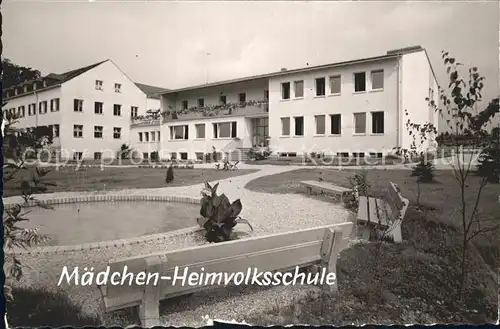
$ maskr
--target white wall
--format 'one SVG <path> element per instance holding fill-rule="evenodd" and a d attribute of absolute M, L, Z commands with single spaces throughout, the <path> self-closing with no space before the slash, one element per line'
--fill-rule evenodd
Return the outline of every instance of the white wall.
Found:
<path fill-rule="evenodd" d="M 206 118 L 198 120 L 190 120 L 183 121 L 177 120 L 173 122 L 164 123 L 161 127 L 161 150 L 160 154 L 161 158 L 169 158 L 172 152 L 180 153 L 181 152 L 188 152 L 188 159 L 195 159 L 195 152 L 207 153 L 212 152 L 214 146 L 218 152 L 222 150 L 231 143 L 232 147 L 228 147 L 234 149 L 239 146 L 243 146 L 242 144 L 243 140 L 250 140 L 249 121 L 243 117 L 234 117 L 226 118 L 222 118 Z M 234 141 L 234 137 L 214 139 L 213 123 L 231 122 L 235 121 L 237 126 L 237 136 L 241 141 Z M 189 140 L 170 140 L 170 126 L 175 126 L 177 125 L 188 125 L 189 135 Z M 205 123 L 205 138 L 201 139 L 197 139 L 195 125 Z"/>
<path fill-rule="evenodd" d="M 19 118 L 15 126 L 19 128 L 28 128 L 32 127 L 59 124 L 61 129 L 61 113 L 62 109 L 61 104 L 63 100 L 60 86 L 38 92 L 35 92 L 8 100 L 6 106 L 1 109 L 4 110 L 9 110 L 14 107 L 17 114 L 19 106 L 25 106 L 25 118 Z M 50 100 L 59 98 L 60 105 L 59 106 L 59 111 L 56 112 L 52 112 L 50 106 Z M 43 114 L 39 114 L 39 103 L 43 101 L 47 101 L 47 113 Z M 28 106 L 33 103 L 36 103 L 36 114 L 31 116 L 29 114 Z M 60 138 L 54 138 L 52 145 L 56 147 L 60 146 Z"/>
<path fill-rule="evenodd" d="M 149 154 L 156 151 L 160 151 L 161 142 L 158 138 L 158 133 L 160 133 L 160 139 L 166 138 L 162 134 L 160 125 L 136 125 L 131 127 L 130 136 L 130 143 L 131 147 L 136 153 L 136 157 L 142 157 L 143 152 Z M 147 143 L 145 140 L 145 132 L 149 132 L 149 140 Z M 142 143 L 139 139 L 139 133 L 142 133 L 143 137 Z M 154 135 L 154 142 L 152 136 L 152 135 Z"/>
<path fill-rule="evenodd" d="M 438 118 L 435 114 L 433 109 L 429 105 L 426 99 L 430 97 L 430 90 L 434 90 L 434 101 L 438 100 L 437 84 L 432 76 L 431 68 L 424 50 L 417 52 L 405 54 L 401 60 L 402 84 L 401 94 L 402 98 L 402 136 L 402 148 L 410 148 L 413 139 L 406 127 L 406 123 L 408 119 L 413 123 L 421 124 L 430 123 L 438 124 Z M 416 142 L 417 147 L 421 144 L 418 136 Z M 424 143 L 423 148 L 433 147 Z M 409 115 L 405 116 L 405 110 L 407 110 Z"/>
<path fill-rule="evenodd" d="M 323 152 L 327 154 L 335 154 L 339 152 L 386 152 L 396 146 L 398 141 L 397 102 L 397 60 L 385 60 L 377 62 L 299 73 L 276 77 L 270 79 L 269 129 L 271 137 L 270 146 L 274 152 Z M 294 130 L 293 116 L 304 116 L 304 137 L 281 137 L 281 117 L 291 117 L 291 125 L 290 129 L 292 134 Z M 371 111 L 384 111 L 384 134 L 376 135 L 372 134 Z M 366 112 L 366 135 L 354 135 L 354 119 L 352 115 L 356 112 Z M 380 91 L 371 91 L 371 77 L 370 70 L 384 69 L 384 89 Z M 366 83 L 367 91 L 362 93 L 354 93 L 354 73 L 366 71 Z M 330 129 L 329 114 L 341 114 L 341 136 L 329 136 Z M 341 74 L 341 95 L 329 95 L 329 76 Z M 314 115 L 326 115 L 326 136 L 315 136 L 315 122 Z M 326 97 L 315 97 L 315 78 L 326 77 Z M 304 99 L 293 99 L 293 81 L 304 80 Z M 281 86 L 283 82 L 291 82 L 291 100 L 281 100 Z"/>
<path fill-rule="evenodd" d="M 104 158 L 114 157 L 122 144 L 130 142 L 130 114 L 131 106 L 138 106 L 138 113 L 144 113 L 147 104 L 146 95 L 118 68 L 110 60 L 65 83 L 62 87 L 63 98 L 61 104 L 61 109 L 64 113 L 61 125 L 61 147 L 67 151 L 67 156 L 72 158 L 73 152 L 86 152 L 85 157 L 93 159 L 95 152 L 102 152 Z M 73 138 L 73 128 L 75 124 L 83 125 L 83 138 Z M 83 112 L 74 112 L 73 105 L 74 99 L 83 99 Z M 94 114 L 94 102 L 103 102 L 103 114 Z M 94 126 L 103 126 L 103 138 L 94 138 Z M 121 116 L 113 116 L 113 104 L 121 104 Z M 120 139 L 113 139 L 113 127 L 122 127 Z M 103 80 L 103 90 L 95 90 L 95 80 Z M 115 82 L 121 84 L 121 93 L 116 93 L 114 87 Z"/>

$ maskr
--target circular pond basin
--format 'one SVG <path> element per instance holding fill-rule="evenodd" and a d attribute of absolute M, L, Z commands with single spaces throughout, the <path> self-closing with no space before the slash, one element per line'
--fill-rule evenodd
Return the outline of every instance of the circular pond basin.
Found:
<path fill-rule="evenodd" d="M 179 202 L 140 200 L 96 201 L 82 202 L 67 200 L 63 203 L 58 203 L 55 199 L 52 205 L 53 209 L 46 209 L 39 207 L 29 207 L 30 212 L 26 217 L 30 219 L 22 226 L 26 228 L 39 228 L 40 232 L 48 236 L 50 240 L 43 245 L 50 246 L 62 246 L 131 238 L 183 229 L 196 225 L 196 219 L 199 213 L 199 204 L 192 202 Z"/>

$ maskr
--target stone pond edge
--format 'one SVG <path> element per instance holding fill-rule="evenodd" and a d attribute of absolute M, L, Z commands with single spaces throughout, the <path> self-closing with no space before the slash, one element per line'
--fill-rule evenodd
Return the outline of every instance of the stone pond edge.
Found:
<path fill-rule="evenodd" d="M 88 243 L 72 245 L 58 246 L 36 247 L 25 250 L 26 249 L 17 248 L 13 250 L 5 250 L 5 254 L 27 254 L 31 255 L 53 253 L 59 253 L 99 249 L 114 247 L 119 247 L 132 244 L 137 244 L 154 240 L 161 241 L 176 236 L 187 235 L 199 232 L 202 230 L 199 226 L 194 226 L 183 229 L 131 238 Z M 140 195 L 113 195 L 108 194 L 104 195 L 79 196 L 60 198 L 54 198 L 42 201 L 37 201 L 29 200 L 27 207 L 33 207 L 40 203 L 47 205 L 65 204 L 72 203 L 101 202 L 130 201 L 146 201 L 167 202 L 196 204 L 200 204 L 201 198 L 186 197 L 178 196 L 162 196 Z M 12 202 L 5 204 L 5 210 L 11 209 L 18 203 Z"/>

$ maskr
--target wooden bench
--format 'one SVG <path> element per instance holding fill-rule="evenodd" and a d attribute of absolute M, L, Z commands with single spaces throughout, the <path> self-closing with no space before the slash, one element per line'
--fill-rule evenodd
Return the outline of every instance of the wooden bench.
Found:
<path fill-rule="evenodd" d="M 357 215 L 357 222 L 360 227 L 362 236 L 369 238 L 370 233 L 374 228 L 381 230 L 394 239 L 394 242 L 402 242 L 401 223 L 404 218 L 409 202 L 409 200 L 402 197 L 399 188 L 396 184 L 389 182 L 389 186 L 383 191 L 382 199 L 363 196 L 359 196 L 359 205 Z"/>
<path fill-rule="evenodd" d="M 351 189 L 335 185 L 327 182 L 321 181 L 301 181 L 300 184 L 308 189 L 310 194 L 315 190 L 315 191 L 319 191 L 322 193 L 329 193 L 340 196 L 341 200 L 342 201 L 343 201 L 346 194 L 353 193 Z"/>
<path fill-rule="evenodd" d="M 338 254 L 347 244 L 353 223 L 347 222 L 339 224 L 325 226 L 303 230 L 237 240 L 154 254 L 145 255 L 110 261 L 109 266 L 110 273 L 123 273 L 125 265 L 128 273 L 157 273 L 161 276 L 173 277 L 177 266 L 179 276 L 187 267 L 189 275 L 202 272 L 206 275 L 210 273 L 247 273 L 248 268 L 257 268 L 259 272 L 276 271 L 284 272 L 299 267 L 315 266 L 316 271 L 320 267 L 325 268 L 328 273 L 336 273 L 336 263 Z M 222 287 L 224 283 L 205 286 L 201 285 L 194 287 L 159 279 L 158 284 L 138 285 L 134 281 L 130 286 L 128 281 L 123 285 L 110 285 L 99 286 L 102 298 L 104 313 L 108 312 L 138 306 L 142 327 L 150 327 L 159 325 L 159 304 L 161 300 L 191 293 L 215 286 Z M 323 287 L 329 291 L 337 292 L 337 283 Z"/>

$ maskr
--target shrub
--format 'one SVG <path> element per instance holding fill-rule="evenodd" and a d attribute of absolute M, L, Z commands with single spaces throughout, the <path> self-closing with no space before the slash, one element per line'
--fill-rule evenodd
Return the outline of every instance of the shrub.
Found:
<path fill-rule="evenodd" d="M 129 158 L 132 150 L 131 150 L 129 146 L 125 144 L 122 144 L 119 151 L 118 152 L 119 158 L 123 160 Z"/>
<path fill-rule="evenodd" d="M 200 215 L 202 216 L 197 219 L 198 224 L 207 231 L 205 236 L 208 242 L 222 242 L 231 240 L 234 227 L 239 223 L 246 223 L 253 231 L 253 228 L 247 220 L 241 218 L 239 215 L 242 209 L 242 205 L 240 199 L 230 203 L 229 199 L 223 193 L 219 196 L 216 192 L 219 184 L 218 183 L 212 187 L 207 181 L 205 187 L 201 192 L 202 196 Z"/>
<path fill-rule="evenodd" d="M 271 149 L 268 147 L 254 147 L 247 152 L 247 157 L 250 159 L 259 160 L 263 160 L 268 158 L 272 153 Z"/>
<path fill-rule="evenodd" d="M 94 326 L 100 325 L 99 320 L 96 316 L 90 316 L 83 313 L 80 306 L 75 304 L 64 291 L 50 292 L 43 288 L 25 287 L 13 287 L 13 292 L 15 299 L 6 305 L 9 326 L 14 327 L 40 327 L 45 326 L 50 327 L 75 326 L 73 327 Z"/>
<path fill-rule="evenodd" d="M 480 155 L 478 159 L 477 174 L 488 179 L 488 182 L 493 183 L 500 183 L 500 149 L 492 147 L 493 148 L 488 148 L 484 150 Z"/>
<path fill-rule="evenodd" d="M 174 176 L 173 165 L 171 164 L 168 168 L 166 174 L 166 178 L 165 180 L 167 184 L 168 184 L 174 181 Z"/>
<path fill-rule="evenodd" d="M 151 155 L 150 157 L 151 161 L 159 161 L 159 155 L 158 151 L 154 151 L 150 153 L 152 154 Z"/>
<path fill-rule="evenodd" d="M 422 183 L 428 183 L 434 181 L 434 168 L 435 170 L 433 163 L 422 158 L 417 165 L 413 167 L 413 170 L 411 174 L 411 177 L 417 177 L 418 181 Z"/>
<path fill-rule="evenodd" d="M 370 191 L 371 186 L 367 179 L 367 172 L 364 170 L 359 173 L 356 173 L 348 178 L 348 180 L 350 187 L 353 192 L 350 197 L 346 197 L 344 200 L 345 207 L 348 209 L 357 210 L 359 205 L 359 196 L 368 196 Z"/>

